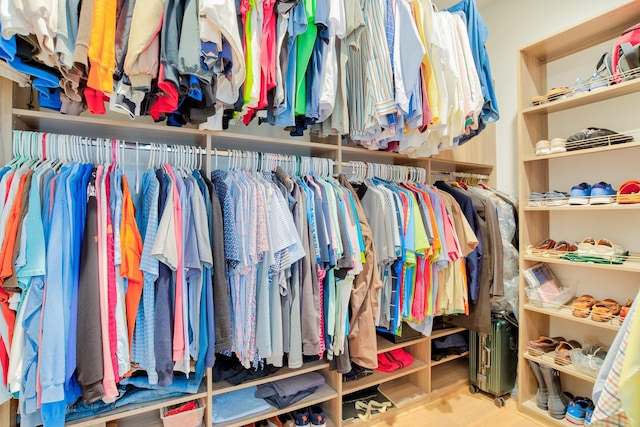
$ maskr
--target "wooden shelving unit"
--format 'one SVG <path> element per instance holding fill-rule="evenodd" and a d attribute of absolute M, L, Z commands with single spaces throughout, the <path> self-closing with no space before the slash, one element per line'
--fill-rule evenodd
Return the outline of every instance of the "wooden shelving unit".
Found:
<path fill-rule="evenodd" d="M 428 158 L 410 158 L 402 154 L 370 151 L 363 148 L 343 145 L 341 138 L 333 137 L 320 139 L 311 137 L 296 138 L 255 135 L 236 127 L 223 132 L 201 130 L 192 126 L 177 128 L 155 123 L 149 118 L 138 118 L 132 121 L 121 115 L 92 116 L 87 113 L 77 117 L 50 112 L 27 109 L 28 92 L 16 88 L 7 80 L 0 78 L 0 136 L 5 142 L 1 150 L 3 165 L 11 159 L 12 130 L 29 130 L 60 134 L 76 135 L 88 138 L 110 138 L 142 145 L 154 143 L 196 146 L 201 148 L 205 154 L 203 169 L 209 173 L 215 165 L 215 154 L 219 150 L 236 150 L 328 158 L 335 159 L 334 173 L 342 173 L 344 161 L 362 161 L 423 167 L 428 173 L 444 171 L 477 173 L 489 176 L 489 184 L 495 185 L 495 128 L 492 124 L 479 136 L 456 150 Z M 207 370 L 202 389 L 198 394 L 155 401 L 138 405 L 129 405 L 103 414 L 69 423 L 77 427 L 87 427 L 97 424 L 118 420 L 121 426 L 134 427 L 160 426 L 159 408 L 200 398 L 206 402 L 205 425 L 212 426 L 212 396 L 278 379 L 291 377 L 308 372 L 320 372 L 327 382 L 311 396 L 284 410 L 272 409 L 264 413 L 213 426 L 235 427 L 313 404 L 321 404 L 327 416 L 327 426 L 343 426 L 341 405 L 344 394 L 378 384 L 399 407 L 406 407 L 435 399 L 432 389 L 441 395 L 445 385 L 458 387 L 468 382 L 467 359 L 463 357 L 440 364 L 431 362 L 431 338 L 423 337 L 409 342 L 395 343 L 378 337 L 378 351 L 382 352 L 404 347 L 415 357 L 415 362 L 410 366 L 388 374 L 376 371 L 373 375 L 351 384 L 342 382 L 342 376 L 335 371 L 330 371 L 326 361 L 306 363 L 299 369 L 282 368 L 274 376 L 235 386 L 225 382 L 213 383 L 211 369 Z M 15 422 L 15 408 L 8 403 L 0 407 L 0 425 L 13 427 Z M 435 337 L 458 330 L 453 328 L 444 332 L 436 332 Z"/>
<path fill-rule="evenodd" d="M 609 235 L 613 231 L 621 239 L 633 232 L 626 229 L 635 225 L 607 221 L 607 215 L 617 212 L 626 219 L 624 212 L 634 213 L 640 205 L 560 206 L 531 207 L 526 205 L 532 192 L 543 193 L 557 189 L 567 189 L 588 178 L 595 182 L 619 179 L 621 172 L 613 166 L 622 159 L 638 156 L 640 145 L 637 135 L 632 142 L 544 155 L 535 155 L 537 141 L 550 139 L 567 130 L 561 126 L 569 123 L 578 131 L 617 113 L 611 105 L 622 105 L 621 97 L 635 96 L 640 93 L 640 79 L 630 80 L 594 91 L 534 106 L 530 105 L 532 98 L 546 93 L 550 88 L 560 86 L 559 80 L 571 69 L 579 67 L 573 54 L 590 53 L 589 49 L 612 41 L 626 29 L 640 20 L 640 2 L 629 2 L 617 8 L 520 49 L 518 59 L 518 84 L 519 198 L 522 202 L 520 208 L 520 271 L 518 404 L 521 411 L 546 425 L 572 426 L 568 421 L 551 418 L 548 413 L 537 408 L 535 402 L 537 383 L 529 367 L 529 360 L 555 368 L 573 386 L 589 390 L 595 380 L 594 376 L 581 371 L 574 366 L 555 363 L 553 352 L 541 355 L 528 352 L 526 343 L 542 336 L 562 336 L 584 343 L 587 336 L 596 335 L 601 340 L 613 339 L 620 327 L 618 317 L 603 323 L 571 316 L 571 302 L 556 309 L 532 304 L 525 293 L 526 281 L 521 272 L 537 263 L 545 263 L 564 272 L 564 276 L 582 277 L 585 283 L 578 283 L 577 297 L 588 292 L 598 300 L 609 298 L 613 288 L 618 294 L 631 297 L 637 293 L 640 264 L 634 253 L 621 264 L 603 264 L 575 262 L 558 258 L 527 254 L 527 248 L 549 238 L 560 240 L 566 238 L 561 233 Z M 590 276 L 600 277 L 615 273 L 615 283 L 589 283 Z M 631 251 L 640 249 L 634 240 L 620 242 Z M 597 115 L 594 109 L 606 100 L 606 110 L 600 109 Z M 569 176 L 579 177 L 576 182 L 567 182 Z M 591 172 L 585 179 L 583 171 Z"/>

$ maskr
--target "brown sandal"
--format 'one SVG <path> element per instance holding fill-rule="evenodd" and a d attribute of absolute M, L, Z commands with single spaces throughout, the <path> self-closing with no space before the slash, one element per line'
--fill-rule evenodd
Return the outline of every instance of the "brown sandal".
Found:
<path fill-rule="evenodd" d="M 534 340 L 529 342 L 528 348 L 538 352 L 545 353 L 553 351 L 558 345 L 560 342 L 565 341 L 564 337 L 554 337 L 552 338 L 544 336 L 540 336 L 539 340 Z"/>
<path fill-rule="evenodd" d="M 555 355 L 554 360 L 556 364 L 562 365 L 566 365 L 571 363 L 570 351 L 577 348 L 582 348 L 581 344 L 573 339 L 569 341 L 563 341 L 559 343 L 555 350 Z"/>
<path fill-rule="evenodd" d="M 530 247 L 529 252 L 532 254 L 540 254 L 550 250 L 551 249 L 556 245 L 556 242 L 552 239 L 546 239 L 531 248 Z"/>
<path fill-rule="evenodd" d="M 589 317 L 592 308 L 596 301 L 594 297 L 590 295 L 583 295 L 574 300 L 573 305 L 572 315 L 581 318 L 585 318 Z"/>
<path fill-rule="evenodd" d="M 611 320 L 615 316 L 619 314 L 621 310 L 621 305 L 614 300 L 610 299 L 604 299 L 606 300 L 599 301 L 593 306 L 591 315 L 591 319 L 597 322 L 606 322 Z"/>

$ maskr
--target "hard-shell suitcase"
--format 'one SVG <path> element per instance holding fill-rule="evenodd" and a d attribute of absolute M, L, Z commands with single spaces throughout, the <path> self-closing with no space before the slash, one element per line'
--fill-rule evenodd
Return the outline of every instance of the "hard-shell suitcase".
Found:
<path fill-rule="evenodd" d="M 508 394 L 515 386 L 517 367 L 517 343 L 518 337 L 517 324 L 504 314 L 492 314 L 492 334 L 480 334 L 474 331 L 469 331 L 470 391 L 474 393 L 481 391 L 489 393 L 494 396 L 496 405 L 500 407 L 504 405 L 504 395 Z"/>

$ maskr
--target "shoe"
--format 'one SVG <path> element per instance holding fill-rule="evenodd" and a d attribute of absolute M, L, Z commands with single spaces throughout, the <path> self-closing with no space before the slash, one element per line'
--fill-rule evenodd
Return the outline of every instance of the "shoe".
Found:
<path fill-rule="evenodd" d="M 565 399 L 565 396 L 561 389 L 560 372 L 546 365 L 540 365 L 542 376 L 546 384 L 549 396 L 548 399 L 548 412 L 551 417 L 556 419 L 560 419 L 564 418 L 568 405 Z"/>
<path fill-rule="evenodd" d="M 593 404 L 591 400 L 587 398 L 581 397 L 577 397 L 572 401 L 570 402 L 566 412 L 566 419 L 573 424 L 582 425 L 584 424 L 585 414 L 588 407 Z"/>
<path fill-rule="evenodd" d="M 536 361 L 528 360 L 529 365 L 531 369 L 538 384 L 538 389 L 536 393 L 536 403 L 537 407 L 543 410 L 548 410 L 548 390 L 540 369 L 540 365 Z"/>
<path fill-rule="evenodd" d="M 589 317 L 592 308 L 596 301 L 594 297 L 590 295 L 582 295 L 575 300 L 572 304 L 572 315 L 581 318 L 585 318 Z"/>
<path fill-rule="evenodd" d="M 570 192 L 569 203 L 571 205 L 585 205 L 589 204 L 589 199 L 591 191 L 591 185 L 585 182 L 584 182 L 572 187 Z"/>
<path fill-rule="evenodd" d="M 310 425 L 310 420 L 309 415 L 308 408 L 302 408 L 304 409 L 300 409 L 293 412 L 293 417 L 295 421 L 295 426 L 298 427 L 305 427 Z"/>
<path fill-rule="evenodd" d="M 546 140 L 541 140 L 536 143 L 535 154 L 538 155 L 543 155 L 550 154 L 551 150 L 550 141 Z"/>
<path fill-rule="evenodd" d="M 559 343 L 555 350 L 554 362 L 559 365 L 567 365 L 572 363 L 570 355 L 571 350 L 578 348 L 582 348 L 582 345 L 578 342 L 574 340 L 568 341 L 563 341 Z"/>
<path fill-rule="evenodd" d="M 617 192 L 617 202 L 620 204 L 631 204 L 640 203 L 640 181 L 634 180 L 630 180 L 621 184 Z"/>
<path fill-rule="evenodd" d="M 545 200 L 545 194 L 543 193 L 534 192 L 530 193 L 529 201 L 528 205 L 531 207 L 540 207 L 544 206 Z"/>
<path fill-rule="evenodd" d="M 604 182 L 599 182 L 591 187 L 589 202 L 590 205 L 610 204 L 614 202 L 616 197 L 616 191 L 612 188 L 611 184 Z"/>
<path fill-rule="evenodd" d="M 556 241 L 552 239 L 546 239 L 534 246 L 533 247 L 529 246 L 528 251 L 528 253 L 533 254 L 540 254 L 545 252 L 551 249 L 556 245 Z"/>
<path fill-rule="evenodd" d="M 622 324 L 628 313 L 632 304 L 633 304 L 633 300 L 629 299 L 621 308 L 619 315 L 619 323 Z"/>
<path fill-rule="evenodd" d="M 295 427 L 295 422 L 291 414 L 289 413 L 285 413 L 279 415 L 275 417 L 270 418 L 269 421 L 272 425 L 271 427 Z"/>
<path fill-rule="evenodd" d="M 554 351 L 561 341 L 565 341 L 564 337 L 556 337 L 552 338 L 544 336 L 540 336 L 540 338 L 536 340 L 529 341 L 528 346 L 530 350 L 532 349 L 539 352 L 545 353 L 549 352 Z"/>
<path fill-rule="evenodd" d="M 584 425 L 588 427 L 591 423 L 592 418 L 595 407 L 594 403 L 591 401 L 590 405 L 588 407 L 585 411 Z"/>
<path fill-rule="evenodd" d="M 562 138 L 553 138 L 550 142 L 550 153 L 557 153 L 566 152 L 566 139 Z"/>
<path fill-rule="evenodd" d="M 600 301 L 596 302 L 592 308 L 591 316 L 591 320 L 598 322 L 606 322 L 610 321 L 613 317 L 618 315 L 621 311 L 621 307 L 619 303 L 612 299 L 607 299 Z"/>
<path fill-rule="evenodd" d="M 578 77 L 575 84 L 572 89 L 572 96 L 579 95 L 587 94 L 589 92 L 590 84 L 589 80 L 585 81 L 583 81 Z"/>
<path fill-rule="evenodd" d="M 325 415 L 320 405 L 312 405 L 309 409 L 309 415 L 312 426 L 321 427 L 326 427 Z"/>
<path fill-rule="evenodd" d="M 633 141 L 633 137 L 628 135 L 620 134 L 614 131 L 603 128 L 589 127 L 573 134 L 567 138 L 567 151 L 591 148 L 629 142 Z"/>
<path fill-rule="evenodd" d="M 545 206 L 553 207 L 554 206 L 562 206 L 568 204 L 569 196 L 567 193 L 558 191 L 552 191 L 544 194 L 544 202 Z"/>
<path fill-rule="evenodd" d="M 592 91 L 609 86 L 609 78 L 600 76 L 598 73 L 594 73 L 588 82 L 589 84 L 589 90 Z"/>

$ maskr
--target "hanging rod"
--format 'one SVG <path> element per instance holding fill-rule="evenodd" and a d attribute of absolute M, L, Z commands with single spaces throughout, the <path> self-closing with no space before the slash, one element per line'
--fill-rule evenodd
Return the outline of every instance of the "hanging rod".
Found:
<path fill-rule="evenodd" d="M 432 175 L 443 175 L 452 177 L 467 178 L 472 178 L 482 180 L 489 180 L 489 175 L 480 174 L 463 172 L 451 171 L 437 171 L 433 170 L 429 173 Z"/>

